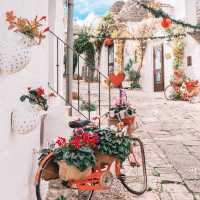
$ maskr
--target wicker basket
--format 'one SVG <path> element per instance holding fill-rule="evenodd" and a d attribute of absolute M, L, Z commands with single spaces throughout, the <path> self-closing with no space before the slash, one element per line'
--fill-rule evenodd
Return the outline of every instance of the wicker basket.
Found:
<path fill-rule="evenodd" d="M 127 131 L 130 137 L 131 137 L 134 132 L 135 128 L 135 117 L 133 116 L 131 117 L 126 117 L 121 121 L 125 124 L 124 125 L 128 126 L 128 130 Z M 110 125 L 108 126 L 113 126 L 111 125 L 118 126 L 116 125 L 120 122 L 115 118 L 109 118 L 108 124 Z"/>
<path fill-rule="evenodd" d="M 66 163 L 67 162 L 63 161 L 64 160 L 58 162 L 59 168 L 59 175 L 60 179 L 65 181 L 74 180 L 74 181 L 81 180 L 85 179 L 85 178 L 91 174 L 92 170 L 92 168 L 89 168 L 82 172 L 77 168 L 75 166 L 71 166 Z"/>

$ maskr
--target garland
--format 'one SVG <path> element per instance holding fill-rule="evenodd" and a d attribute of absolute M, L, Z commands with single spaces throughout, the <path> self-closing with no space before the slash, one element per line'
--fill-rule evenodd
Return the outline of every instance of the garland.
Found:
<path fill-rule="evenodd" d="M 144 4 L 145 3 L 141 3 L 138 1 L 135 2 L 142 7 L 153 15 L 157 18 L 161 17 L 163 18 L 167 18 L 169 19 L 174 23 L 178 25 L 180 25 L 184 27 L 195 29 L 199 29 L 200 31 L 200 25 L 195 25 L 188 23 L 185 22 L 181 20 L 177 20 L 171 17 L 166 13 L 163 10 L 159 9 L 155 9 Z"/>

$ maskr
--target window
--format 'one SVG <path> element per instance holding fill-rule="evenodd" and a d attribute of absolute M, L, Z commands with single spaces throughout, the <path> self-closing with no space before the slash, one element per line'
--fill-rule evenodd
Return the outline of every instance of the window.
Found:
<path fill-rule="evenodd" d="M 187 59 L 187 64 L 188 68 L 190 66 L 192 66 L 192 56 L 188 56 Z"/>

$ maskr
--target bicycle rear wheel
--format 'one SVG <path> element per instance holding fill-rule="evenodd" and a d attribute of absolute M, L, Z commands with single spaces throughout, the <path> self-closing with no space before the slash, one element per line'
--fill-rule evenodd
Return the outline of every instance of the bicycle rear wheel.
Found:
<path fill-rule="evenodd" d="M 119 178 L 119 179 L 125 188 L 130 192 L 134 194 L 139 195 L 143 194 L 147 189 L 147 179 L 146 166 L 145 157 L 144 148 L 143 144 L 140 139 L 136 138 L 133 138 L 132 140 L 131 151 L 130 155 L 128 157 L 122 165 L 121 174 Z"/>
<path fill-rule="evenodd" d="M 164 95 L 167 100 L 174 100 L 173 95 L 174 91 L 175 92 L 173 87 L 170 85 L 166 87 L 164 91 Z"/>

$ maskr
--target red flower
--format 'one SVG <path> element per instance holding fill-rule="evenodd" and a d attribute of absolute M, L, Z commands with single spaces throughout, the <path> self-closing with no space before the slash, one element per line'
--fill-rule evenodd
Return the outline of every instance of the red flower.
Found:
<path fill-rule="evenodd" d="M 45 90 L 41 87 L 40 87 L 36 89 L 36 92 L 38 96 L 41 96 L 45 94 L 44 91 Z"/>
<path fill-rule="evenodd" d="M 75 140 L 70 141 L 70 145 L 74 146 L 76 149 L 80 149 L 81 145 L 80 144 L 80 138 L 76 135 L 74 139 Z"/>
<path fill-rule="evenodd" d="M 46 28 L 41 32 L 43 33 L 47 32 L 51 29 L 48 27 Z"/>
<path fill-rule="evenodd" d="M 53 92 L 48 95 L 50 97 L 56 97 L 56 96 Z"/>
<path fill-rule="evenodd" d="M 61 147 L 66 145 L 66 138 L 62 137 L 58 137 L 57 142 L 56 140 L 56 144 L 59 144 L 57 145 Z"/>

